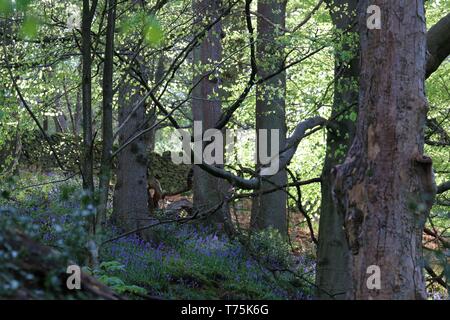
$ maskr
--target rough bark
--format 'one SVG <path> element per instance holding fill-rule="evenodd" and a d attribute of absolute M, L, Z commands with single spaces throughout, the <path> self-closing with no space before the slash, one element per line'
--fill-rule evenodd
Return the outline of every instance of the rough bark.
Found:
<path fill-rule="evenodd" d="M 220 88 L 221 80 L 215 68 L 215 64 L 221 60 L 222 52 L 221 35 L 222 37 L 222 27 L 219 21 L 206 33 L 198 46 L 193 51 L 193 60 L 194 70 L 193 83 L 195 87 L 192 93 L 192 106 L 193 120 L 202 122 L 203 131 L 214 127 L 218 121 L 221 114 Z M 224 180 L 213 176 L 206 172 L 198 166 L 194 166 L 193 190 L 194 196 L 194 210 L 208 215 L 204 217 L 207 223 L 212 223 L 225 228 L 225 230 L 231 228 L 231 219 L 228 206 L 225 200 L 228 187 L 228 183 Z M 193 8 L 195 24 L 201 28 L 220 16 L 221 0 L 193 0 Z M 210 211 L 221 203 L 224 204 L 217 210 Z"/>
<path fill-rule="evenodd" d="M 284 64 L 284 57 L 283 46 L 280 40 L 285 28 L 286 1 L 282 0 L 271 1 L 265 0 L 259 0 L 257 6 L 258 17 L 257 22 L 257 29 L 258 37 L 256 48 L 258 71 L 258 77 L 264 78 L 282 68 Z M 256 87 L 256 130 L 267 129 L 267 141 L 259 141 L 259 135 L 257 135 L 257 146 L 258 154 L 261 144 L 267 144 L 267 150 L 271 151 L 271 128 L 279 131 L 279 144 L 280 148 L 286 144 L 285 94 L 286 90 L 286 73 L 282 72 Z M 266 190 L 287 185 L 287 174 L 283 167 L 277 174 L 262 181 L 260 188 L 261 195 L 253 197 L 251 222 L 252 228 L 258 230 L 270 227 L 279 231 L 281 235 L 287 236 L 287 194 L 282 187 L 279 191 L 263 194 Z M 261 160 L 258 156 L 257 167 L 262 165 Z"/>
<path fill-rule="evenodd" d="M 319 232 L 319 241 L 317 253 L 318 260 L 316 277 L 317 293 L 319 298 L 330 299 L 330 294 L 337 299 L 344 297 L 343 293 L 349 282 L 348 264 L 349 252 L 345 240 L 342 217 L 337 214 L 336 208 L 332 200 L 332 190 L 331 185 L 333 180 L 330 174 L 332 168 L 341 162 L 342 158 L 335 156 L 336 150 L 344 150 L 346 155 L 349 142 L 353 141 L 354 123 L 350 121 L 336 119 L 332 127 L 339 127 L 338 132 L 329 130 L 327 134 L 327 148 L 324 166 L 322 175 L 323 179 L 322 188 L 322 199 Z M 446 32 L 450 25 L 449 15 L 447 15 L 427 32 L 427 53 L 426 78 L 430 76 L 450 53 L 448 45 L 450 32 Z M 351 22 L 348 18 L 351 10 L 355 8 L 357 0 L 339 0 L 331 1 L 327 3 L 330 8 L 334 25 L 340 30 L 345 30 L 352 27 Z M 333 114 L 342 111 L 342 107 L 349 106 L 357 100 L 358 90 L 350 90 L 345 86 L 339 90 L 335 90 L 334 97 Z M 347 84 L 352 76 L 356 81 L 359 77 L 359 69 L 358 58 L 354 57 L 345 69 L 341 69 L 340 74 L 341 81 Z M 339 66 L 339 56 L 335 55 L 337 64 L 335 70 L 336 75 L 341 66 Z M 350 4 L 339 11 L 333 9 L 347 3 Z M 355 108 L 350 107 L 348 112 L 353 112 Z M 340 12 L 344 14 L 335 14 Z M 335 134 L 339 132 L 344 134 Z"/>
<path fill-rule="evenodd" d="M 316 284 L 318 289 L 316 293 L 319 298 L 326 299 L 339 299 L 344 298 L 350 276 L 348 266 L 349 252 L 343 230 L 343 218 L 338 213 L 332 197 L 332 186 L 333 177 L 330 170 L 343 161 L 354 136 L 355 122 L 351 115 L 357 113 L 359 66 L 358 43 L 354 42 L 353 36 L 356 30 L 357 13 L 356 15 L 357 0 L 331 0 L 327 2 L 332 20 L 341 41 L 342 49 L 338 46 L 335 55 L 335 76 L 333 108 L 331 117 L 335 119 L 327 132 L 326 152 L 324 165 L 322 173 L 321 196 L 321 211 L 320 215 L 317 257 Z M 351 59 L 343 59 L 342 50 L 348 51 L 351 55 Z"/>
<path fill-rule="evenodd" d="M 141 136 L 122 150 L 117 156 L 117 169 L 116 173 L 117 179 L 114 192 L 112 220 L 113 224 L 126 231 L 130 231 L 141 227 L 148 224 L 149 215 L 147 185 L 147 174 L 148 156 L 149 134 Z M 123 124 L 134 107 L 142 98 L 137 87 L 132 87 L 127 84 L 120 87 L 119 92 L 119 126 Z M 145 118 L 145 104 L 142 103 L 133 113 L 124 125 L 119 135 L 119 145 L 123 145 L 126 141 L 132 137 L 141 129 L 144 124 Z M 147 232 L 142 232 L 141 236 L 148 239 Z"/>
<path fill-rule="evenodd" d="M 433 176 L 431 159 L 423 155 L 424 129 L 428 107 L 424 92 L 426 41 L 424 9 L 423 1 L 379 0 L 372 2 L 360 1 L 359 20 L 361 51 L 361 63 L 359 113 L 355 138 L 344 163 L 335 168 L 334 193 L 339 212 L 343 215 L 345 232 L 351 254 L 349 266 L 352 275 L 347 295 L 348 299 L 420 299 L 426 297 L 422 258 L 422 234 L 425 221 L 431 207 L 436 189 Z M 381 8 L 382 26 L 380 30 L 368 30 L 366 26 L 366 8 L 373 3 Z M 381 272 L 381 289 L 368 289 L 368 266 L 377 265 Z"/>

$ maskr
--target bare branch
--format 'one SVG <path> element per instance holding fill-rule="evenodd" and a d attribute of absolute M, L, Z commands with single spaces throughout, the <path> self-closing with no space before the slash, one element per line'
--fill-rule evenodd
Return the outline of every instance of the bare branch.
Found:
<path fill-rule="evenodd" d="M 448 191 L 449 189 L 450 191 L 450 181 L 447 181 L 447 182 L 440 184 L 437 188 L 437 194 L 441 194 Z"/>
<path fill-rule="evenodd" d="M 437 70 L 442 63 L 447 57 L 450 53 L 450 13 L 449 13 L 437 23 L 432 27 L 430 29 L 427 34 L 427 49 L 428 57 L 427 55 L 426 74 L 427 79 L 433 72 Z"/>

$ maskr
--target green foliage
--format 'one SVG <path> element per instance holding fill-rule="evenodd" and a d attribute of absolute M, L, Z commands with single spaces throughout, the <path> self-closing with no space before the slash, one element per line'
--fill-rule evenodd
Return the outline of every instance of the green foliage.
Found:
<path fill-rule="evenodd" d="M 286 241 L 277 230 L 270 228 L 252 234 L 249 243 L 250 249 L 260 262 L 271 268 L 282 269 L 289 269 L 292 265 L 292 257 L 291 250 L 288 243 Z"/>
<path fill-rule="evenodd" d="M 56 224 L 52 226 L 48 225 L 44 226 L 39 224 L 32 216 L 22 214 L 16 209 L 0 206 L 0 298 L 17 297 L 25 299 L 82 299 L 89 298 L 82 292 L 73 291 L 68 293 L 65 286 L 66 269 L 75 256 L 74 254 L 80 250 L 80 243 L 59 240 L 54 242 L 54 247 L 58 247 L 59 251 L 50 251 L 50 247 L 39 247 L 36 243 L 42 242 L 43 234 L 51 229 L 53 233 L 62 233 L 60 226 Z M 70 233 L 72 237 L 76 237 L 77 230 L 71 227 Z"/>
<path fill-rule="evenodd" d="M 10 0 L 0 0 L 0 13 L 7 15 L 11 13 L 13 9 L 12 1 Z"/>
<path fill-rule="evenodd" d="M 240 243 L 235 241 L 230 241 L 210 233 L 210 231 L 187 227 L 167 226 L 156 228 L 160 234 L 165 233 L 163 242 L 152 244 L 147 244 L 133 237 L 122 239 L 109 245 L 103 253 L 103 260 L 119 260 L 126 268 L 114 274 L 125 282 L 146 288 L 149 294 L 171 299 L 267 299 L 306 298 L 311 292 L 307 283 L 302 281 L 295 283 L 299 279 L 288 273 L 283 273 L 277 278 L 261 263 L 254 259 Z M 269 243 L 269 239 L 264 240 L 261 234 L 258 238 L 262 243 Z M 272 240 L 277 236 L 273 235 Z"/>
<path fill-rule="evenodd" d="M 285 240 L 273 230 L 252 234 L 247 248 L 241 244 L 208 237 L 208 232 L 188 231 L 184 233 L 175 228 L 156 228 L 153 234 L 154 242 L 144 250 L 139 249 L 142 244 L 127 241 L 116 244 L 144 266 L 118 258 L 111 252 L 104 252 L 104 261 L 94 273 L 118 292 L 140 295 L 146 291 L 170 298 L 285 298 L 309 291 L 302 282 L 298 291 L 292 288 L 298 279 L 284 273 L 277 280 L 269 269 L 296 268 L 295 258 Z M 193 66 L 183 52 L 200 28 L 192 23 L 191 1 L 168 1 L 159 10 L 153 10 L 154 1 L 130 7 L 130 2 L 118 2 L 116 48 L 122 59 L 115 57 L 114 83 L 128 82 L 140 88 L 142 86 L 126 72 L 145 67 L 146 85 L 153 89 L 157 81 L 156 70 L 172 68 L 165 82 L 153 92 L 183 128 L 191 125 L 191 101 L 192 72 L 206 72 L 214 65 L 221 80 L 219 86 L 223 109 L 228 108 L 241 94 L 248 82 L 250 49 L 241 3 L 236 5 L 222 21 L 223 35 L 223 59 L 201 66 Z M 53 184 L 27 188 L 32 184 L 39 184 L 63 178 L 59 175 L 48 178 L 37 173 L 57 171 L 54 157 L 30 117 L 19 103 L 8 73 L 4 67 L 0 72 L 1 86 L 0 93 L 0 203 L 4 228 L 19 226 L 36 239 L 59 250 L 81 263 L 86 254 L 86 221 L 95 211 L 80 190 L 80 181 L 64 183 L 59 189 Z M 81 5 L 81 1 L 56 1 L 0 0 L 0 15 L 14 17 L 7 33 L 15 39 L 10 45 L 6 40 L 8 59 L 20 90 L 41 123 L 49 121 L 49 136 L 68 171 L 78 172 L 82 147 L 80 139 L 71 134 L 55 134 L 54 117 L 64 112 L 68 121 L 81 101 L 81 59 L 74 50 L 80 42 L 80 32 L 68 32 L 65 26 L 67 5 Z M 324 4 L 303 27 L 295 29 L 317 4 L 317 0 L 287 1 L 286 32 L 280 30 L 277 38 L 271 44 L 273 54 L 263 59 L 257 56 L 259 68 L 278 69 L 276 61 L 283 56 L 288 64 L 298 61 L 314 50 L 326 46 L 320 52 L 286 70 L 287 80 L 285 98 L 288 134 L 301 121 L 312 116 L 330 117 L 334 90 L 344 91 L 358 84 L 335 80 L 334 67 L 335 55 L 344 63 L 351 61 L 358 41 L 357 34 L 333 29 L 328 9 Z M 320 176 L 322 172 L 327 131 L 323 130 L 304 139 L 289 167 L 301 181 Z M 450 132 L 448 117 L 450 66 L 447 60 L 427 81 L 427 95 L 430 102 L 429 118 L 435 119 L 445 131 Z M 158 178 L 165 192 L 177 191 L 184 187 L 190 166 L 176 166 L 164 155 L 151 155 L 149 171 Z M 230 122 L 228 127 L 254 130 L 256 94 L 254 87 Z M 102 54 L 95 54 L 93 58 L 92 107 L 97 131 L 100 125 L 102 98 L 101 75 Z M 437 184 L 450 180 L 450 165 L 447 147 L 426 145 L 426 151 L 433 159 Z M 301 187 L 302 204 L 316 223 L 320 209 L 320 183 Z M 447 230 L 449 217 L 448 203 L 448 192 L 438 197 L 431 216 L 434 225 L 441 230 Z M 437 22 L 449 6 L 448 1 L 426 0 L 428 28 Z M 92 25 L 94 46 L 101 53 L 104 48 L 104 34 L 99 13 L 105 2 L 100 2 Z M 439 247 L 432 260 L 438 271 L 448 274 L 448 252 Z M 272 102 L 285 94 L 277 85 L 266 84 L 267 99 Z M 245 166 L 253 168 L 251 142 L 238 147 L 245 150 Z M 166 135 L 156 141 L 158 152 L 173 150 Z M 343 122 L 357 120 L 356 112 L 346 112 L 336 119 Z M 336 159 L 344 159 L 346 148 L 342 145 L 331 151 Z M 162 129 L 165 135 L 170 130 L 164 115 L 158 114 Z M 100 133 L 94 144 L 95 164 L 99 161 Z M 434 141 L 441 139 L 439 135 L 427 129 L 427 139 Z M 13 149 L 20 142 L 23 147 L 21 157 L 17 159 Z M 8 288 L 15 289 L 19 284 L 15 278 L 8 279 Z M 228 156 L 230 167 L 236 167 L 237 154 Z M 133 63 L 129 53 L 138 46 L 140 50 Z M 238 257 L 221 256 L 221 252 L 240 252 Z M 9 251 L 8 259 L 0 262 L 0 271 L 12 257 Z M 45 282 L 50 287 L 55 279 L 51 274 Z M 16 169 L 33 172 L 14 176 Z M 415 210 L 421 207 L 416 198 L 411 207 Z M 289 208 L 296 208 L 296 203 L 290 198 Z M 118 105 L 116 94 L 113 106 L 115 112 Z M 349 140 L 338 133 L 335 138 Z M 295 188 L 288 191 L 297 197 Z M 367 175 L 374 174 L 369 167 Z M 161 56 L 162 66 L 157 65 Z M 13 165 L 19 159 L 19 167 Z"/>
<path fill-rule="evenodd" d="M 123 36 L 129 36 L 136 33 L 142 33 L 144 39 L 148 45 L 152 47 L 159 47 L 164 39 L 164 33 L 163 28 L 160 22 L 156 16 L 147 14 L 143 11 L 139 9 L 137 12 L 122 19 L 119 24 L 119 28 Z"/>
<path fill-rule="evenodd" d="M 149 45 L 154 46 L 159 46 L 163 40 L 164 36 L 164 33 L 161 25 L 157 19 L 153 16 L 148 16 L 146 22 L 144 30 L 145 38 L 145 39 Z"/>
<path fill-rule="evenodd" d="M 0 199 L 0 208 L 6 209 L 0 219 L 0 223 L 14 225 L 34 239 L 38 239 L 40 243 L 56 248 L 61 251 L 64 256 L 82 265 L 88 255 L 86 245 L 90 237 L 87 231 L 88 219 L 94 214 L 95 210 L 91 204 L 82 205 L 83 194 L 80 188 L 80 182 L 76 180 L 66 182 L 62 192 L 56 185 L 47 182 L 54 180 L 62 179 L 56 175 L 50 177 L 31 174 L 22 176 L 23 179 L 11 179 L 7 191 L 9 197 Z M 38 186 L 32 188 L 26 187 L 34 184 Z"/>
<path fill-rule="evenodd" d="M 21 11 L 25 11 L 32 2 L 32 0 L 16 0 L 15 2 L 17 10 Z"/>
<path fill-rule="evenodd" d="M 121 271 L 125 270 L 125 266 L 116 261 L 108 261 L 106 262 L 102 262 L 99 266 L 99 268 L 92 271 L 88 267 L 84 268 L 84 271 L 96 277 L 99 281 L 108 286 L 114 291 L 120 295 L 127 294 L 141 296 L 146 294 L 146 290 L 140 286 L 126 284 L 119 276 L 115 276 Z"/>
<path fill-rule="evenodd" d="M 37 18 L 36 17 L 27 15 L 21 27 L 21 29 L 20 34 L 25 38 L 29 39 L 36 38 L 38 31 L 39 22 Z"/>
<path fill-rule="evenodd" d="M 161 296 L 165 298 L 196 299 L 269 299 L 306 298 L 313 292 L 307 283 L 288 273 L 282 273 L 275 277 L 259 259 L 264 257 L 249 254 L 253 249 L 246 249 L 241 243 L 213 234 L 211 230 L 184 226 L 168 225 L 154 230 L 156 242 L 146 243 L 132 236 L 106 245 L 101 251 L 101 263 L 96 270 L 84 269 L 117 292 L 133 298 L 139 298 L 149 294 Z M 71 260 L 83 266 L 86 256 L 85 245 L 89 238 L 86 233 L 86 222 L 92 213 L 80 203 L 83 196 L 79 191 L 80 186 L 78 181 L 68 181 L 57 187 L 51 184 L 32 188 L 21 189 L 24 185 L 40 183 L 59 178 L 54 176 L 37 178 L 29 175 L 10 182 L 12 200 L 2 199 L 0 203 L 2 209 L 0 230 L 19 228 L 36 240 L 58 250 L 62 259 Z M 288 248 L 276 232 L 258 234 L 255 238 L 255 244 L 252 248 L 268 254 L 271 262 L 275 262 L 278 266 L 289 260 L 284 254 L 288 254 Z M 50 293 L 61 286 L 61 281 L 49 275 L 46 284 Z M 274 245 L 282 248 L 283 254 L 277 255 Z M 22 205 L 15 209 L 7 209 L 18 202 Z M 21 279 L 10 277 L 22 284 Z M 8 286 L 16 286 L 13 280 Z"/>

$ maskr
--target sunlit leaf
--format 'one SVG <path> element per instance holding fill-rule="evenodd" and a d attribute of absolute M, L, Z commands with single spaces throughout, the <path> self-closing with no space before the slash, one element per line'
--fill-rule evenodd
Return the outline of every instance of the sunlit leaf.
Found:
<path fill-rule="evenodd" d="M 147 19 L 145 27 L 144 32 L 145 39 L 149 45 L 154 46 L 159 46 L 162 41 L 164 37 L 164 33 L 160 24 L 158 20 L 153 16 L 149 16 Z"/>
<path fill-rule="evenodd" d="M 26 38 L 35 38 L 37 35 L 39 22 L 37 18 L 33 16 L 27 16 L 24 21 L 21 27 L 21 34 Z"/>

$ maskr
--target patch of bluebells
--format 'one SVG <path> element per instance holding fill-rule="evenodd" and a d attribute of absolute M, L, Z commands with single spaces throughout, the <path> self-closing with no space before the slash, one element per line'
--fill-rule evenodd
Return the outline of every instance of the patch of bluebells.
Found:
<path fill-rule="evenodd" d="M 83 196 L 82 192 L 77 189 L 75 185 L 71 185 L 68 191 L 61 191 L 68 186 L 63 187 L 56 185 L 42 187 L 25 189 L 21 191 L 13 192 L 16 199 L 13 212 L 14 221 L 7 217 L 9 211 L 2 210 L 1 220 L 9 219 L 16 225 L 21 227 L 26 233 L 37 239 L 44 244 L 57 248 L 61 253 L 69 257 L 74 261 L 83 262 L 86 254 L 87 230 L 88 217 L 94 213 L 95 209 L 93 206 L 82 207 L 81 200 Z M 8 203 L 4 200 L 0 205 L 0 209 L 7 207 Z"/>
<path fill-rule="evenodd" d="M 119 276 L 128 282 L 147 288 L 150 293 L 168 298 L 179 297 L 221 298 L 217 288 L 210 289 L 209 295 L 205 296 L 201 295 L 204 290 L 205 281 L 211 279 L 215 284 L 210 287 L 218 286 L 223 287 L 222 291 L 232 292 L 228 298 L 306 299 L 309 295 L 302 289 L 295 290 L 281 286 L 273 277 L 272 273 L 263 267 L 260 262 L 249 255 L 248 250 L 236 241 L 231 241 L 226 237 L 205 226 L 173 225 L 165 225 L 154 228 L 155 242 L 146 242 L 133 234 L 108 244 L 102 254 L 102 261 L 116 260 L 124 266 L 123 270 L 118 270 Z M 22 206 L 14 212 L 14 217 L 23 217 L 44 243 L 61 248 L 73 257 L 75 249 L 83 249 L 86 241 L 85 228 L 86 216 L 91 210 L 81 208 L 79 194 L 74 194 L 64 200 L 61 199 L 61 193 L 56 186 L 44 192 L 32 192 L 24 194 L 21 200 Z M 301 272 L 310 268 L 301 257 L 296 265 Z M 119 234 L 118 230 L 111 230 L 112 235 Z M 275 258 L 273 264 L 278 263 Z"/>
<path fill-rule="evenodd" d="M 125 266 L 120 272 L 124 278 L 134 281 L 139 285 L 146 285 L 154 294 L 170 297 L 170 283 L 191 290 L 187 294 L 193 294 L 202 285 L 200 280 L 195 280 L 196 276 L 212 277 L 220 275 L 219 280 L 225 286 L 242 288 L 243 293 L 252 288 L 262 294 L 256 298 L 265 297 L 279 299 L 312 299 L 311 288 L 301 288 L 294 290 L 271 280 L 272 274 L 261 265 L 261 261 L 256 261 L 241 244 L 216 233 L 208 227 L 165 225 L 154 229 L 159 236 L 159 241 L 145 242 L 134 234 L 108 244 L 103 259 L 116 260 Z M 80 193 L 74 193 L 62 199 L 60 186 L 54 185 L 48 188 L 27 191 L 17 197 L 21 204 L 19 207 L 9 208 L 7 203 L 0 203 L 0 217 L 1 227 L 6 228 L 8 219 L 23 226 L 25 231 L 47 244 L 66 249 L 61 251 L 68 254 L 80 249 L 85 243 L 84 234 L 87 215 L 92 214 L 93 208 L 81 208 Z M 315 260 L 304 255 L 294 256 L 288 255 L 288 264 L 294 272 L 306 278 L 311 284 L 314 280 Z M 270 245 L 273 239 L 261 237 L 255 251 L 267 252 L 264 263 L 275 269 L 284 269 L 286 261 L 278 256 L 280 250 L 274 250 L 275 256 L 270 253 L 271 248 L 280 249 L 277 245 Z M 429 290 L 428 295 L 429 299 L 436 300 L 448 299 L 448 293 Z M 193 278 L 179 276 L 184 273 L 191 274 Z M 285 279 L 289 279 L 289 275 L 282 275 Z M 117 234 L 117 230 L 112 230 L 112 234 Z"/>
<path fill-rule="evenodd" d="M 18 191 L 14 194 L 21 205 L 15 206 L 16 214 L 22 217 L 30 218 L 32 223 L 40 229 L 45 242 L 55 241 L 61 237 L 62 232 L 65 227 L 75 223 L 78 218 L 74 213 L 80 210 L 80 203 L 79 198 L 76 193 L 68 195 L 62 199 L 62 193 L 60 187 L 56 185 L 52 185 L 44 188 L 36 188 L 26 189 L 22 191 Z M 51 174 L 47 175 L 51 178 Z"/>
<path fill-rule="evenodd" d="M 271 272 L 263 267 L 257 260 L 252 258 L 244 247 L 238 241 L 230 241 L 226 236 L 220 235 L 207 228 L 194 227 L 186 225 L 182 226 L 169 225 L 171 226 L 162 226 L 155 230 L 166 242 L 145 242 L 134 234 L 117 240 L 107 245 L 103 259 L 118 261 L 124 267 L 119 276 L 124 277 L 127 282 L 133 282 L 141 287 L 147 285 L 149 289 L 153 289 L 153 294 L 169 295 L 170 286 L 181 286 L 186 289 L 196 289 L 206 284 L 202 282 L 216 281 L 216 286 L 230 288 L 244 292 L 240 297 L 245 298 L 245 292 L 253 289 L 255 296 L 248 297 L 280 299 L 307 299 L 311 296 L 302 288 L 295 289 L 280 287 L 279 283 L 273 279 Z M 314 266 L 310 264 L 300 265 L 307 260 L 298 259 L 297 264 L 299 270 L 310 272 Z M 192 290 L 192 294 L 196 293 Z"/>

